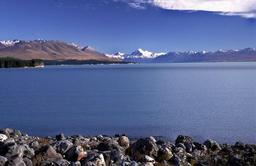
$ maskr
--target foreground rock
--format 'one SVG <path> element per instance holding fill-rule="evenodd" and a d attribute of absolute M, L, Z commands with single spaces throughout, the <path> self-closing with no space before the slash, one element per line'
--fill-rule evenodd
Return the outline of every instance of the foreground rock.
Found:
<path fill-rule="evenodd" d="M 135 140 L 131 140 L 126 136 L 118 136 L 111 137 L 105 136 L 89 137 L 77 135 L 75 136 L 66 136 L 63 134 L 58 135 L 55 137 L 44 137 L 46 138 L 30 136 L 14 129 L 2 129 L 0 132 L 0 166 L 85 166 L 194 166 L 226 166 L 251 166 L 256 165 L 256 145 L 243 144 L 242 142 L 238 142 L 234 145 L 220 144 L 213 140 L 209 139 L 202 143 L 195 142 L 191 137 L 179 135 L 174 142 L 153 138 L 155 137 L 143 138 Z"/>

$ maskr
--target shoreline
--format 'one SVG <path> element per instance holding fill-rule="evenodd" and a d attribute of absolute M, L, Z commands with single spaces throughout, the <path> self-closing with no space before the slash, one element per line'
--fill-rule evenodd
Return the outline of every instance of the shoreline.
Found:
<path fill-rule="evenodd" d="M 204 61 L 200 62 L 175 62 L 157 63 L 150 62 L 146 63 L 128 62 L 122 62 L 106 63 L 102 62 L 104 63 L 96 62 L 98 63 L 50 63 L 52 64 L 47 63 L 43 65 L 31 66 L 13 67 L 0 67 L 0 69 L 33 69 L 37 68 L 54 67 L 63 67 L 78 66 L 82 66 L 86 65 L 91 66 L 96 66 L 107 65 L 105 66 L 112 65 L 149 65 L 155 65 L 166 64 L 164 65 L 171 64 L 176 64 L 174 65 L 180 64 L 178 65 L 187 64 L 215 64 L 220 63 L 218 64 L 227 63 L 236 64 L 253 63 L 251 64 L 256 63 L 256 61 Z"/>
<path fill-rule="evenodd" d="M 117 166 L 121 165 L 142 166 L 165 166 L 180 165 L 185 166 L 196 165 L 200 166 L 207 165 L 256 165 L 256 144 L 245 144 L 241 142 L 237 142 L 234 144 L 222 144 L 210 139 L 206 140 L 201 144 L 189 136 L 179 135 L 174 142 L 160 137 L 133 138 L 123 135 L 107 136 L 103 135 L 95 136 L 84 136 L 80 135 L 66 136 L 64 134 L 60 134 L 53 137 L 49 136 L 45 137 L 30 136 L 15 129 L 6 128 L 0 130 L 0 165 L 19 165 L 23 166 L 42 165 L 71 166 L 108 166 L 112 165 Z"/>

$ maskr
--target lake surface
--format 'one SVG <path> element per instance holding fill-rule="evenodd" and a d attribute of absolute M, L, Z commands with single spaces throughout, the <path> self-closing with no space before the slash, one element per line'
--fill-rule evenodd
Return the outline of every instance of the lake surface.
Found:
<path fill-rule="evenodd" d="M 256 143 L 256 63 L 186 63 L 182 64 L 147 64 L 125 65 L 93 65 L 71 66 L 52 66 L 43 68 L 17 69 L 0 69 L 0 128 L 7 127 L 16 128 L 33 135 L 53 135 L 63 132 L 68 135 L 75 134 L 91 135 L 106 134 L 111 135 L 119 133 L 124 133 L 134 137 L 154 135 L 155 136 L 165 136 L 173 139 L 180 134 L 188 134 L 199 140 L 210 138 L 223 142 L 233 143 L 234 141 L 239 140 L 250 143 Z"/>

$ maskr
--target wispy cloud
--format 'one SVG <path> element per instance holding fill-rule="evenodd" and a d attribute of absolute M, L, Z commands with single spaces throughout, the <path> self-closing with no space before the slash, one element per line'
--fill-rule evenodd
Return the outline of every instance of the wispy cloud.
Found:
<path fill-rule="evenodd" d="M 146 6 L 151 4 L 150 1 L 151 0 L 112 0 L 115 2 L 122 2 L 127 3 L 130 7 L 140 9 L 146 9 Z"/>
<path fill-rule="evenodd" d="M 232 16 L 236 15 L 241 16 L 247 18 L 256 18 L 256 0 L 113 0 L 115 1 L 119 1 L 127 3 L 130 6 L 135 8 L 142 9 L 147 8 L 145 7 L 149 5 L 165 9 L 172 10 L 179 10 L 198 11 L 205 11 L 214 12 L 218 13 L 222 15 L 228 15 Z"/>

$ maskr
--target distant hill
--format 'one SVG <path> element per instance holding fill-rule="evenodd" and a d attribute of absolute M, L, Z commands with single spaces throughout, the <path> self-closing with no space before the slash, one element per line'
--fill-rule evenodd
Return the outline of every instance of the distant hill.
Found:
<path fill-rule="evenodd" d="M 156 63 L 185 62 L 233 62 L 252 61 L 256 61 L 256 49 L 252 48 L 244 48 L 246 49 L 234 50 L 225 50 L 227 51 L 221 50 L 213 52 L 208 52 L 204 51 L 198 52 L 170 52 L 164 55 L 157 57 L 150 62 Z"/>
<path fill-rule="evenodd" d="M 88 60 L 101 61 L 119 61 L 118 59 L 105 56 L 105 55 L 99 52 L 98 52 L 90 47 L 79 48 L 79 47 L 73 44 L 69 44 L 64 42 L 58 41 L 38 40 L 28 41 L 10 40 L 8 41 L 0 41 L 0 57 L 11 57 L 20 59 L 25 60 L 37 59 L 48 60 L 79 60 L 84 61 Z"/>
<path fill-rule="evenodd" d="M 148 63 L 168 63 L 189 62 L 229 62 L 250 61 L 256 61 L 256 49 L 254 48 L 244 48 L 246 49 L 232 50 L 221 50 L 210 52 L 212 51 L 200 51 L 196 52 L 192 51 L 184 52 L 176 52 L 160 53 L 156 53 L 140 49 L 139 49 L 135 51 L 130 54 L 121 53 L 117 53 L 112 55 L 106 54 L 107 56 L 119 59 L 125 61 L 129 62 Z"/>

